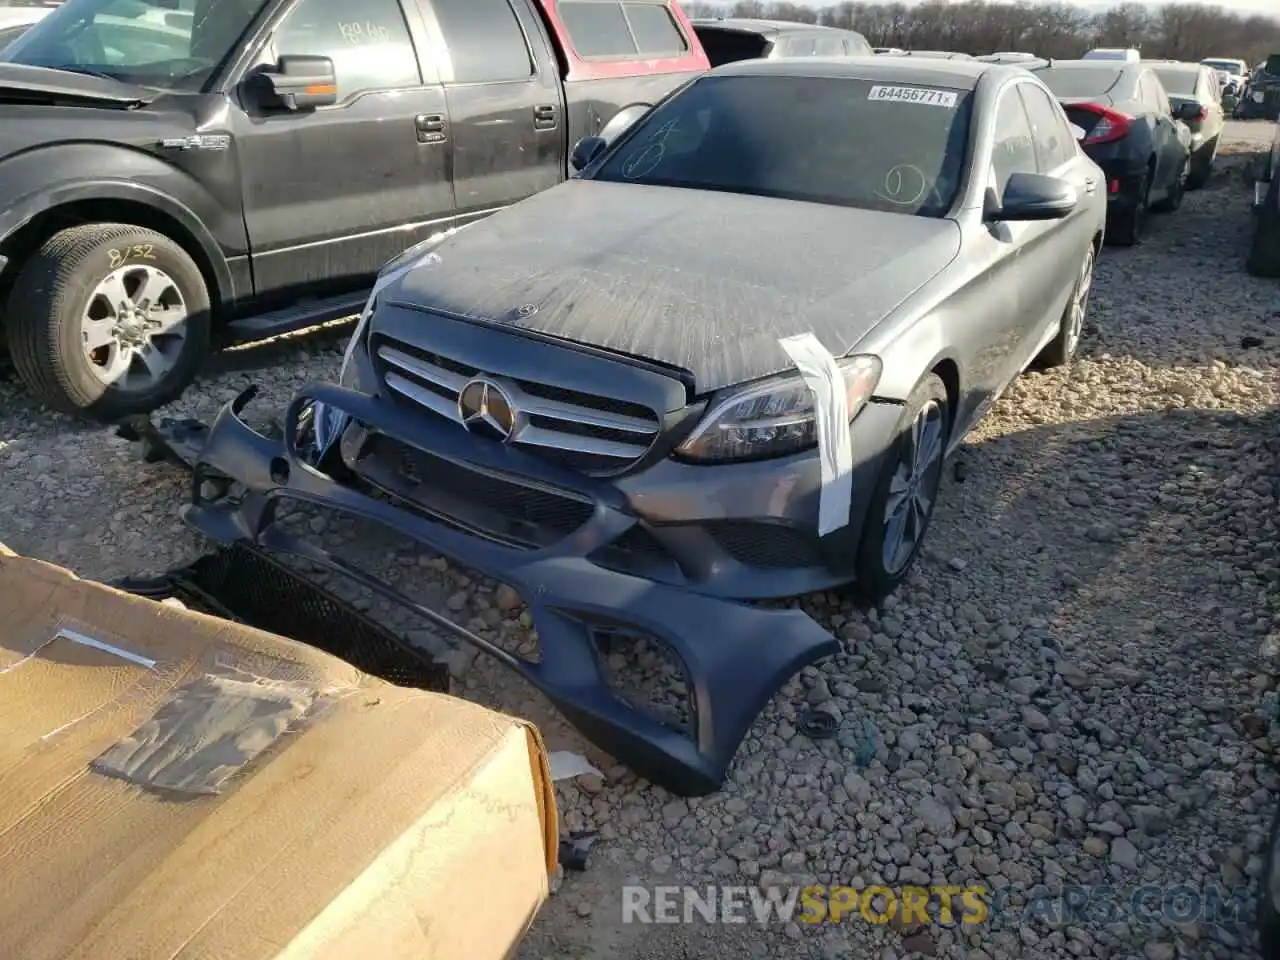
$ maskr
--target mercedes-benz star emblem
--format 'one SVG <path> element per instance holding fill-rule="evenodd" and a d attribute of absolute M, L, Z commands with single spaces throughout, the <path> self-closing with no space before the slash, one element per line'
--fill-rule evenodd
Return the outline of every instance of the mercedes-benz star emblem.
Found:
<path fill-rule="evenodd" d="M 489 435 L 504 442 L 510 439 L 516 427 L 517 413 L 505 391 L 497 382 L 483 378 L 476 378 L 466 383 L 458 395 L 457 406 L 460 419 L 465 428 L 472 432 Z"/>

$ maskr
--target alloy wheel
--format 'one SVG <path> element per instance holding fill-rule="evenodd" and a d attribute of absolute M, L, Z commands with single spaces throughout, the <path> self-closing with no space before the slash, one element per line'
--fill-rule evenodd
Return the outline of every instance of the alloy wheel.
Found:
<path fill-rule="evenodd" d="M 884 532 L 882 554 L 883 568 L 894 577 L 908 565 L 922 539 L 934 506 L 941 478 L 944 445 L 945 415 L 943 406 L 937 400 L 929 400 L 920 410 L 898 445 L 898 460 L 889 487 L 884 514 Z"/>
<path fill-rule="evenodd" d="M 1081 340 L 1092 282 L 1095 256 L 1092 245 L 1090 245 L 1081 268 L 1080 274 L 1068 309 L 1066 347 L 1064 353 L 1068 359 L 1074 355 Z"/>
<path fill-rule="evenodd" d="M 144 391 L 152 388 L 170 372 L 179 359 L 186 336 L 187 309 L 183 295 L 172 278 L 161 269 L 149 265 L 130 265 L 111 271 L 94 289 L 82 314 L 80 326 L 81 337 L 90 370 L 103 383 L 125 391 Z"/>

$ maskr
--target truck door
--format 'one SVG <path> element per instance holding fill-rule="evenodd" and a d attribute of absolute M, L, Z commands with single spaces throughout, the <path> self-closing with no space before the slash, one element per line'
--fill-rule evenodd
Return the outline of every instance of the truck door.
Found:
<path fill-rule="evenodd" d="M 244 112 L 234 118 L 233 126 L 240 154 L 246 224 L 251 245 L 255 292 L 271 300 L 341 292 L 366 286 L 382 264 L 412 244 L 450 225 L 454 214 L 448 117 L 443 88 L 423 53 L 428 41 L 416 6 L 401 7 L 400 0 L 365 0 L 355 7 L 346 0 L 295 0 L 276 24 L 255 69 L 275 64 L 284 55 L 327 56 L 335 63 L 338 103 L 300 113 L 256 106 L 246 91 L 240 97 Z"/>
<path fill-rule="evenodd" d="M 459 222 L 475 219 L 561 182 L 566 177 L 567 134 L 557 60 L 534 13 L 522 0 L 418 0 L 427 26 L 437 40 L 432 53 L 441 73 L 450 120 L 453 152 L 453 181 Z"/>

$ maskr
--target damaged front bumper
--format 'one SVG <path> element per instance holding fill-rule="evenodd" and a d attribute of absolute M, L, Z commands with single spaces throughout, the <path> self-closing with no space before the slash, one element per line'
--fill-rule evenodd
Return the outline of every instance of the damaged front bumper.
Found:
<path fill-rule="evenodd" d="M 312 465 L 301 440 L 300 417 L 314 403 L 345 414 L 355 425 L 446 460 L 459 453 L 443 448 L 425 424 L 392 414 L 383 400 L 322 382 L 305 387 L 293 398 L 283 422 L 283 439 L 272 439 L 255 431 L 239 416 L 253 392 L 247 392 L 221 410 L 194 459 L 193 502 L 184 508 L 184 518 L 195 530 L 220 543 L 248 541 L 273 551 L 296 555 L 346 575 L 416 613 L 498 660 L 533 684 L 589 739 L 649 780 L 681 795 L 703 795 L 719 788 L 741 740 L 771 696 L 800 668 L 839 649 L 836 640 L 803 612 L 793 609 L 762 609 L 606 568 L 590 561 L 572 535 L 544 549 L 523 549 L 483 538 L 345 485 Z M 524 599 L 539 637 L 540 659 L 535 663 L 515 656 L 321 547 L 275 525 L 275 507 L 283 500 L 301 501 L 377 523 L 511 587 Z M 691 709 L 691 736 L 686 736 L 619 698 L 605 680 L 596 639 L 599 634 L 644 636 L 665 646 L 683 665 Z M 621 499 L 602 497 L 594 503 L 595 519 L 622 532 L 637 522 Z M 203 499 L 206 479 L 232 479 L 245 489 L 235 498 Z"/>

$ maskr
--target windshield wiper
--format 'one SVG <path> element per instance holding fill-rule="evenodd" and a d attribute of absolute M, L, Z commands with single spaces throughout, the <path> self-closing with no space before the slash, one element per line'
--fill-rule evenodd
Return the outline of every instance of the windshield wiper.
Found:
<path fill-rule="evenodd" d="M 100 71 L 79 66 L 61 65 L 50 69 L 79 74 L 117 82 L 121 82 L 119 78 L 113 75 Z"/>

